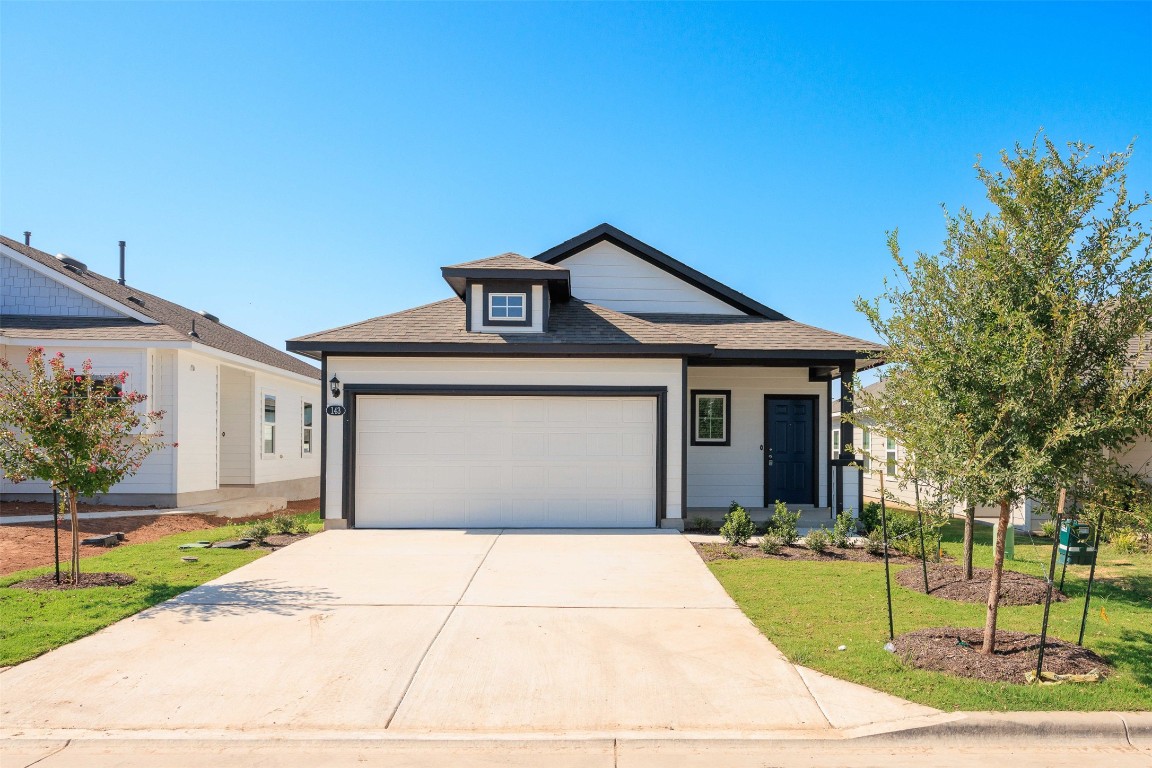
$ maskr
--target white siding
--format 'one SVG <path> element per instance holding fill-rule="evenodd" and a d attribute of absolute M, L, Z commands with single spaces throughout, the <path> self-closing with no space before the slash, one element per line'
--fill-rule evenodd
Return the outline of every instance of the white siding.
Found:
<path fill-rule="evenodd" d="M 667 518 L 682 517 L 681 495 L 682 403 L 682 362 L 677 359 L 632 359 L 420 358 L 369 358 L 329 357 L 329 377 L 335 373 L 344 384 L 440 384 L 575 386 L 643 386 L 667 388 Z M 325 518 L 340 518 L 342 463 L 343 418 L 317 415 L 325 420 L 327 430 L 327 488 Z M 318 415 L 332 401 L 327 397 L 318 407 Z"/>
<path fill-rule="evenodd" d="M 175 439 L 179 442 L 177 470 L 177 493 L 217 489 L 218 485 L 219 459 L 219 435 L 218 392 L 219 367 L 215 359 L 181 349 L 176 355 L 177 397 L 176 411 L 180 414 L 179 431 Z"/>
<path fill-rule="evenodd" d="M 3 314 L 45 316 L 122 317 L 122 315 L 77 292 L 48 276 L 34 271 L 5 255 L 0 255 L 0 306 Z"/>
<path fill-rule="evenodd" d="M 609 242 L 600 242 L 563 260 L 557 265 L 571 270 L 571 293 L 579 299 L 615 310 L 630 313 L 687 313 L 741 315 L 741 311 Z"/>
<path fill-rule="evenodd" d="M 471 331 L 476 332 L 505 334 L 510 333 L 539 333 L 544 331 L 544 302 L 551 300 L 545 293 L 543 286 L 537 285 L 531 286 L 531 325 L 522 327 L 498 325 L 489 325 L 485 324 L 486 314 L 483 286 L 481 283 L 473 283 L 470 288 L 469 305 Z"/>
<path fill-rule="evenodd" d="M 689 390 L 731 390 L 732 422 L 730 426 L 731 446 L 688 446 L 688 507 L 727 507 L 733 499 L 748 507 L 764 506 L 764 452 L 760 449 L 764 442 L 764 395 L 817 395 L 816 419 L 819 437 L 814 458 L 818 468 L 817 491 L 820 506 L 828 506 L 827 485 L 828 480 L 827 387 L 825 383 L 808 381 L 808 368 L 711 367 L 699 368 L 689 367 Z"/>
<path fill-rule="evenodd" d="M 254 402 L 254 391 L 253 374 L 228 365 L 221 365 L 220 393 L 220 430 L 222 434 L 220 448 L 220 484 L 248 485 L 253 483 L 253 468 L 255 452 L 255 437 L 257 426 L 253 412 Z"/>
<path fill-rule="evenodd" d="M 150 410 L 167 408 L 171 412 L 170 398 L 174 391 L 157 379 L 159 372 L 151 365 L 147 350 L 107 348 L 95 349 L 80 349 L 72 347 L 45 347 L 45 356 L 51 356 L 63 351 L 67 365 L 79 369 L 86 358 L 93 361 L 93 372 L 99 376 L 127 372 L 126 389 L 146 392 L 150 399 L 141 407 Z M 166 450 L 150 454 L 137 474 L 114 486 L 110 492 L 157 493 L 173 493 L 172 450 Z M 0 493 L 51 493 L 49 483 L 38 480 L 29 480 L 16 485 L 5 478 L 0 483 Z M 0 347 L 0 354 L 22 368 L 28 351 L 25 347 Z M 166 434 L 165 441 L 170 442 L 171 421 L 167 417 L 159 427 Z"/>
<path fill-rule="evenodd" d="M 1144 436 L 1136 440 L 1131 447 L 1118 458 L 1120 462 L 1131 469 L 1146 481 L 1152 484 L 1152 437 Z"/>
<path fill-rule="evenodd" d="M 321 473 L 318 441 L 318 413 L 322 406 L 322 388 L 319 379 L 306 383 L 293 378 L 256 370 L 253 397 L 253 435 L 256 441 L 255 450 L 254 482 L 258 484 L 316 477 Z M 262 454 L 261 430 L 264 394 L 276 396 L 276 453 Z M 306 401 L 314 404 L 314 447 L 312 454 L 302 455 L 303 425 L 302 405 Z"/>

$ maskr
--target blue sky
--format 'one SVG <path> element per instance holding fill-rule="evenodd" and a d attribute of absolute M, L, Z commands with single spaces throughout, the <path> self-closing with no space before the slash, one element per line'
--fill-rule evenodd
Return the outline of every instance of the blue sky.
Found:
<path fill-rule="evenodd" d="M 531 256 L 605 220 L 798 320 L 869 338 L 869 328 L 850 306 L 856 295 L 875 296 L 892 265 L 884 244 L 886 230 L 899 227 L 906 250 L 936 250 L 944 234 L 940 205 L 981 207 L 983 196 L 971 165 L 1045 129 L 1055 141 L 1081 140 L 1114 151 L 1137 139 L 1129 188 L 1152 190 L 1152 4 L 472 4 L 294 3 L 94 4 L 0 3 L 0 231 L 14 238 L 33 230 L 33 246 L 78 257 L 98 272 L 116 274 L 118 239 L 128 240 L 128 283 L 219 316 L 224 321 L 282 349 L 284 339 L 448 297 L 438 267 L 511 250 Z"/>

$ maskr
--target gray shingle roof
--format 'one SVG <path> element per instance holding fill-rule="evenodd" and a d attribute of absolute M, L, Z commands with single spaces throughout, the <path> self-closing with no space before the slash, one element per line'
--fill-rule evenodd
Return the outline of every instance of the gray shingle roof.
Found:
<path fill-rule="evenodd" d="M 448 266 L 443 269 L 478 269 L 521 270 L 529 272 L 568 272 L 565 268 L 528 258 L 516 253 L 509 252 L 500 255 Z"/>
<path fill-rule="evenodd" d="M 131 318 L 0 315 L 0 332 L 7 336 L 43 340 L 59 339 L 71 341 L 100 340 L 149 341 L 163 341 L 188 340 L 165 324 L 147 324 Z"/>
<path fill-rule="evenodd" d="M 91 271 L 81 275 L 69 270 L 54 256 L 1 235 L 0 242 L 23 255 L 132 309 L 166 327 L 172 336 L 148 335 L 147 339 L 188 340 L 194 321 L 198 337 L 194 339 L 197 343 L 303 376 L 319 378 L 319 370 L 287 353 L 274 348 L 222 323 L 211 322 L 195 311 L 145 292 L 134 286 L 120 284 L 115 280 Z M 126 334 L 162 334 L 160 330 L 145 330 L 149 324 L 131 320 L 139 326 L 132 331 L 130 324 L 114 325 L 93 324 L 87 328 L 77 326 L 61 329 L 72 335 L 65 338 L 80 340 L 127 339 Z M 142 305 L 129 300 L 129 295 L 142 300 Z M 41 328 L 41 333 L 51 329 Z"/>
<path fill-rule="evenodd" d="M 812 351 L 840 353 L 852 358 L 856 352 L 882 352 L 882 345 L 789 320 L 775 320 L 753 316 L 649 313 L 635 315 L 647 321 L 713 345 L 719 350 L 742 351 Z"/>
<path fill-rule="evenodd" d="M 592 345 L 615 345 L 625 349 L 645 347 L 704 347 L 700 343 L 673 330 L 661 327 L 632 316 L 574 299 L 553 304 L 550 315 L 549 330 L 544 333 L 479 333 L 466 331 L 466 306 L 464 300 L 452 298 L 412 309 L 289 340 L 290 348 L 304 350 L 315 349 L 311 345 L 337 343 L 425 344 L 506 347 L 521 345 L 575 346 Z"/>

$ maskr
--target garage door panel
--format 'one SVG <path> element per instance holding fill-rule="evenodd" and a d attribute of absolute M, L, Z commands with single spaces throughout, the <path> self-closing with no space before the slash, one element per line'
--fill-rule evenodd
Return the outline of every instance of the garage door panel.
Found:
<path fill-rule="evenodd" d="M 656 403 L 653 397 L 402 396 L 362 396 L 357 400 L 356 489 L 356 526 L 361 527 L 629 527 L 654 525 L 656 514 Z"/>

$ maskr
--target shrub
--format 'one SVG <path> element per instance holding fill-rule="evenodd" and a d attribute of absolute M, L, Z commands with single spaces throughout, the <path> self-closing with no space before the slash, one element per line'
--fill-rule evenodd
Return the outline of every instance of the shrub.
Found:
<path fill-rule="evenodd" d="M 258 544 L 263 543 L 268 536 L 272 535 L 272 528 L 267 520 L 255 520 L 242 531 L 242 538 L 250 539 Z"/>
<path fill-rule="evenodd" d="M 818 553 L 822 553 L 826 551 L 830 543 L 831 538 L 828 531 L 822 526 L 821 527 L 810 531 L 804 538 L 805 546 L 812 551 Z"/>
<path fill-rule="evenodd" d="M 873 501 L 868 502 L 864 505 L 860 515 L 860 524 L 866 534 L 880 527 L 881 521 L 881 506 L 879 502 Z"/>
<path fill-rule="evenodd" d="M 1143 548 L 1141 539 L 1137 534 L 1131 531 L 1120 531 L 1112 534 L 1109 538 L 1109 542 L 1118 554 L 1135 554 L 1140 552 Z"/>
<path fill-rule="evenodd" d="M 869 554 L 877 556 L 882 556 L 884 552 L 884 545 L 882 531 L 878 528 L 872 530 L 867 533 L 864 544 L 864 548 Z"/>
<path fill-rule="evenodd" d="M 776 554 L 783 548 L 784 544 L 783 539 L 777 534 L 770 532 L 761 535 L 759 544 L 760 548 L 764 553 L 769 555 Z"/>
<path fill-rule="evenodd" d="M 1047 538 L 1053 538 L 1056 536 L 1057 532 L 1056 524 L 1054 520 L 1048 519 L 1041 524 L 1041 534 Z"/>
<path fill-rule="evenodd" d="M 845 548 L 849 546 L 849 536 L 855 533 L 855 522 L 852 517 L 850 511 L 845 511 L 838 514 L 830 535 L 830 539 L 832 546 L 839 548 Z"/>
<path fill-rule="evenodd" d="M 285 514 L 279 514 L 272 517 L 270 523 L 271 532 L 278 534 L 292 535 L 296 534 L 305 533 L 307 529 L 305 524 L 299 518 Z"/>
<path fill-rule="evenodd" d="M 778 535 L 787 547 L 793 545 L 800 538 L 797 526 L 801 513 L 797 511 L 793 512 L 788 509 L 787 504 L 781 501 L 776 501 L 773 516 L 771 520 L 771 531 Z"/>
<path fill-rule="evenodd" d="M 745 545 L 756 532 L 756 527 L 745 509 L 737 503 L 733 501 L 720 529 L 720 533 L 731 545 Z"/>
<path fill-rule="evenodd" d="M 714 533 L 716 529 L 715 524 L 710 518 L 703 516 L 696 516 L 691 519 L 689 523 L 689 528 L 700 533 L 709 534 Z"/>

